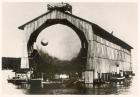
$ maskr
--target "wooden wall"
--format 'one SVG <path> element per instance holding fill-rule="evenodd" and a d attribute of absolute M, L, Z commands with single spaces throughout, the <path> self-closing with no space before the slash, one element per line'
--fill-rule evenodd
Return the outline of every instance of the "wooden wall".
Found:
<path fill-rule="evenodd" d="M 90 67 L 87 68 L 94 69 L 99 73 L 105 73 L 116 72 L 116 69 L 117 65 L 119 66 L 120 70 L 125 71 L 131 71 L 131 52 L 126 49 L 122 48 L 122 47 L 110 42 L 109 41 L 102 38 L 101 37 L 94 34 L 94 40 L 89 42 L 90 43 L 89 45 L 89 49 L 91 53 L 89 54 L 90 58 L 92 56 L 94 57 L 90 59 L 92 60 L 89 60 L 88 64 L 93 64 L 88 66 Z"/>

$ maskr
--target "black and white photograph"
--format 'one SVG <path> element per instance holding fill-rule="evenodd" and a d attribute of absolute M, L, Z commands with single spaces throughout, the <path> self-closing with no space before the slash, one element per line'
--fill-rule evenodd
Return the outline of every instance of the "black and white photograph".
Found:
<path fill-rule="evenodd" d="M 2 10 L 1 15 L 2 19 L 1 34 L 1 41 L 2 55 L 1 59 L 2 63 L 1 68 L 1 84 L 0 84 L 2 88 L 1 93 L 4 95 L 132 95 L 136 93 L 137 89 L 137 76 L 139 76 L 137 72 L 138 70 L 137 62 L 138 48 L 138 2 L 61 2 L 32 2 L 8 2 L 4 1 L 2 4 Z"/>

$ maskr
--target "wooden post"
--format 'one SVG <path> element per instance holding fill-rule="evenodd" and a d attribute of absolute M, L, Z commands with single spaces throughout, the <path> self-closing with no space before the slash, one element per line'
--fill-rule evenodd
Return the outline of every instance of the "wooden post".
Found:
<path fill-rule="evenodd" d="M 94 70 L 86 70 L 85 73 L 85 87 L 88 88 L 93 88 L 93 84 L 94 76 Z"/>

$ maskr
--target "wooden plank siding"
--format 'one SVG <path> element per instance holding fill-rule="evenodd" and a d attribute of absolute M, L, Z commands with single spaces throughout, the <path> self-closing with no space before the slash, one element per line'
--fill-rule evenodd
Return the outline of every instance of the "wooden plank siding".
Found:
<path fill-rule="evenodd" d="M 79 29 L 83 34 L 87 41 L 88 45 L 87 62 L 85 70 L 86 71 L 82 73 L 84 80 L 85 78 L 85 83 L 93 83 L 94 78 L 95 79 L 98 79 L 98 73 L 113 73 L 117 72 L 117 66 L 119 66 L 119 69 L 123 71 L 130 71 L 132 70 L 131 65 L 131 49 L 133 48 L 126 43 L 114 36 L 104 30 L 95 24 L 83 19 L 73 15 L 69 13 L 63 12 L 57 10 L 53 10 L 53 11 L 46 13 L 34 19 L 19 27 L 19 29 L 25 30 L 24 31 L 26 35 L 25 44 L 24 48 L 27 49 L 27 41 L 28 43 L 32 33 L 33 33 L 42 25 L 48 22 L 46 21 L 52 19 L 57 20 L 55 19 L 62 20 L 66 20 Z M 25 52 L 23 57 L 27 57 Z M 29 53 L 31 51 L 28 51 L 28 55 Z"/>
<path fill-rule="evenodd" d="M 89 48 L 91 48 L 90 51 L 91 52 L 90 55 L 91 56 L 93 57 L 88 64 L 93 64 L 88 68 L 97 70 L 97 72 L 101 73 L 105 73 L 116 72 L 116 66 L 119 65 L 120 69 L 120 70 L 127 71 L 131 71 L 131 52 L 123 48 L 122 47 L 108 41 L 99 36 L 98 37 L 95 33 L 94 36 L 94 40 L 90 42 L 89 43 Z M 95 56 L 92 56 L 93 55 Z"/>

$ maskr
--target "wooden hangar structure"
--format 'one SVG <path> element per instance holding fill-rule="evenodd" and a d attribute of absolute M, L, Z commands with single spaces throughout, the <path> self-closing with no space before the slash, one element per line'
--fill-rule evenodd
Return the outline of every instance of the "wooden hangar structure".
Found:
<path fill-rule="evenodd" d="M 84 71 L 82 73 L 82 80 L 83 78 L 85 83 L 88 87 L 92 87 L 95 80 L 99 79 L 103 79 L 109 76 L 107 75 L 110 74 L 120 73 L 121 71 L 126 72 L 132 72 L 131 61 L 131 49 L 133 49 L 131 46 L 106 31 L 97 25 L 74 15 L 72 13 L 72 6 L 66 3 L 59 3 L 61 4 L 56 4 L 48 5 L 48 12 L 47 12 L 28 22 L 19 27 L 19 29 L 24 30 L 25 35 L 24 44 L 24 53 L 21 62 L 21 68 L 30 68 L 29 56 L 31 56 L 33 52 L 34 48 L 33 47 L 34 42 L 36 42 L 37 37 L 42 30 L 48 27 L 56 24 L 60 24 L 65 25 L 73 29 L 79 37 L 81 41 L 82 48 L 84 49 L 83 51 L 87 53 L 81 57 L 85 58 L 86 62 Z"/>

